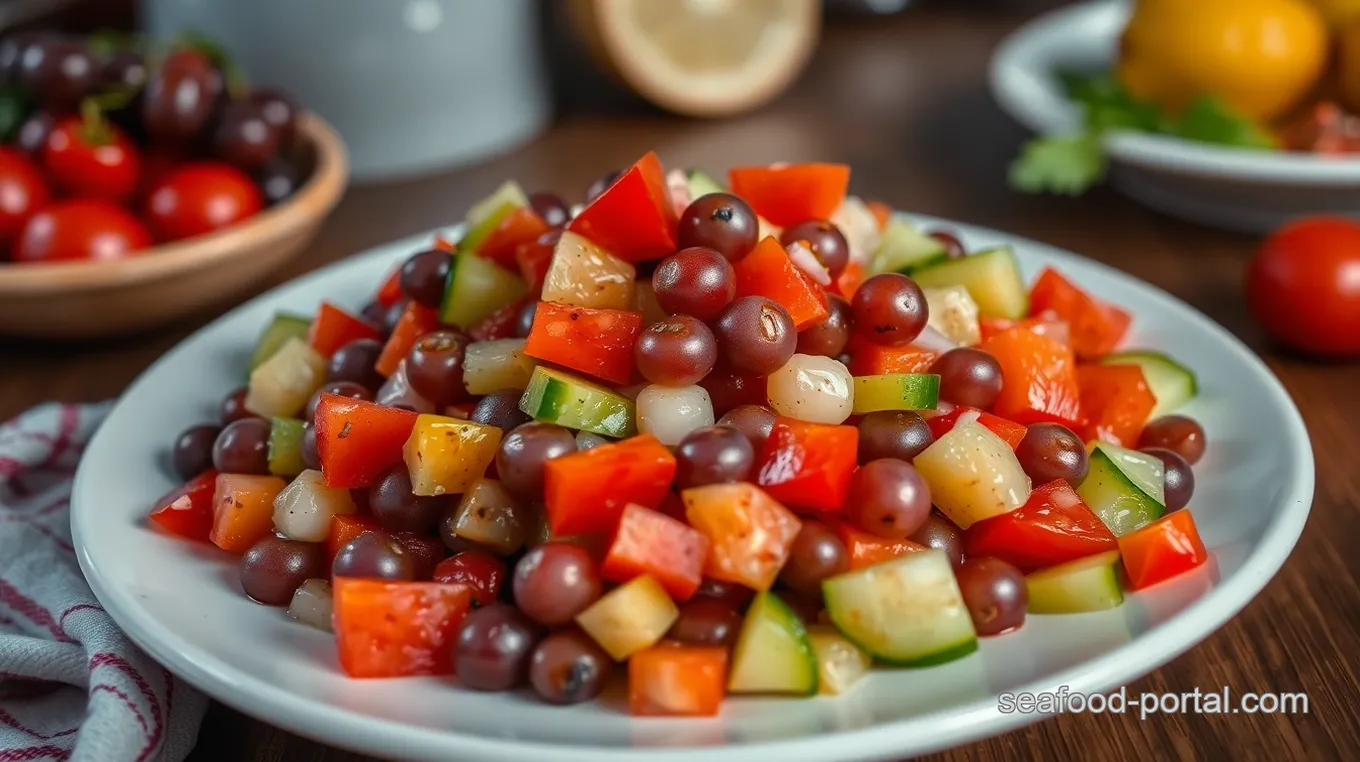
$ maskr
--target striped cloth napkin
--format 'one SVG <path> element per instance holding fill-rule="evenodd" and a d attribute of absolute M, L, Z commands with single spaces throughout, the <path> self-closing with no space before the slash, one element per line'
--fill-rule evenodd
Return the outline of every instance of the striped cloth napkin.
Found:
<path fill-rule="evenodd" d="M 70 540 L 69 499 L 75 467 L 85 445 L 109 409 L 107 404 L 82 406 L 43 404 L 0 427 L 0 762 L 72 759 L 78 762 L 179 762 L 192 750 L 207 703 L 206 698 L 143 654 L 116 626 L 97 601 L 82 575 Z"/>

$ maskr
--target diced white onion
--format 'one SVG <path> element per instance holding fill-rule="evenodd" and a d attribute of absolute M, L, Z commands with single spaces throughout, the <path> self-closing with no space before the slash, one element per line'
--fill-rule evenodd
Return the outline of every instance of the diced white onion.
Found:
<path fill-rule="evenodd" d="M 638 394 L 636 402 L 638 431 L 654 435 L 664 445 L 677 445 L 693 430 L 713 424 L 715 419 L 711 400 L 707 391 L 700 386 L 672 387 L 649 385 Z"/>
<path fill-rule="evenodd" d="M 853 379 L 847 368 L 835 359 L 822 356 L 794 354 L 788 362 L 769 376 L 767 382 L 767 396 L 770 404 L 777 414 L 805 421 L 828 424 L 841 424 L 851 415 L 853 407 Z"/>
<path fill-rule="evenodd" d="M 319 471 L 309 469 L 304 471 L 275 497 L 273 519 L 275 530 L 289 539 L 307 542 L 318 542 L 326 540 L 332 518 L 337 515 L 353 514 L 357 509 L 348 489 L 327 487 Z"/>
<path fill-rule="evenodd" d="M 967 410 L 959 415 L 955 422 L 954 426 L 962 426 L 979 420 L 982 411 L 974 410 Z"/>
<path fill-rule="evenodd" d="M 878 247 L 881 239 L 877 218 L 861 199 L 855 196 L 848 196 L 832 216 L 830 221 L 835 224 L 847 241 L 850 261 L 866 266 Z"/>
<path fill-rule="evenodd" d="M 315 578 L 304 581 L 296 590 L 287 611 L 289 617 L 303 624 L 328 632 L 332 631 L 333 593 L 330 582 L 324 579 Z"/>
<path fill-rule="evenodd" d="M 959 345 L 928 324 L 912 343 L 927 350 L 938 352 L 945 352 L 958 347 Z"/>
<path fill-rule="evenodd" d="M 465 353 L 464 368 L 464 385 L 471 395 L 484 395 L 503 389 L 523 389 L 527 387 L 536 361 L 524 354 L 525 340 L 520 338 L 469 343 Z"/>
<path fill-rule="evenodd" d="M 435 413 L 435 405 L 427 399 L 417 393 L 411 388 L 407 377 L 404 358 L 399 363 L 397 368 L 379 389 L 375 397 L 377 403 L 383 405 L 404 405 L 419 413 Z"/>
<path fill-rule="evenodd" d="M 801 241 L 796 241 L 790 245 L 786 249 L 792 262 L 821 286 L 825 287 L 831 285 L 831 279 L 828 271 L 817 258 L 813 251 Z"/>

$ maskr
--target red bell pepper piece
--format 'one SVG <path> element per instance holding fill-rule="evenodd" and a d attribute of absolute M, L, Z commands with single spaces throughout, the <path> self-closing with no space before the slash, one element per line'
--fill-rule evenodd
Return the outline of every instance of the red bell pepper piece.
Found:
<path fill-rule="evenodd" d="M 444 251 L 450 253 L 454 253 L 457 249 L 456 241 L 446 238 L 441 234 L 435 234 L 431 249 Z"/>
<path fill-rule="evenodd" d="M 993 355 L 1001 366 L 1004 382 L 1002 390 L 993 406 L 993 412 L 1001 417 L 1024 424 L 1054 420 L 1076 430 L 1081 419 L 1080 395 L 1076 377 L 1075 360 L 1072 349 L 1048 337 L 1017 327 L 1003 332 L 987 340 L 979 348 Z"/>
<path fill-rule="evenodd" d="M 977 414 L 977 422 L 1000 437 L 1014 450 L 1027 433 L 1027 427 L 986 412 L 967 407 L 960 406 L 949 412 L 928 419 L 928 424 L 936 440 L 953 429 L 961 415 L 968 412 Z"/>
<path fill-rule="evenodd" d="M 858 431 L 854 426 L 817 424 L 779 416 L 775 422 L 760 457 L 757 482 L 771 497 L 794 510 L 820 513 L 840 511 L 843 507 L 846 491 L 856 466 Z"/>
<path fill-rule="evenodd" d="M 856 337 L 851 340 L 849 347 L 850 359 L 849 370 L 855 376 L 882 375 L 900 373 L 926 373 L 938 356 L 936 352 L 912 345 L 900 347 L 887 347 Z"/>
<path fill-rule="evenodd" d="M 757 295 L 768 298 L 784 307 L 789 313 L 798 331 L 826 318 L 828 311 L 825 293 L 789 257 L 786 251 L 774 237 L 766 237 L 741 261 L 734 263 L 737 297 Z"/>
<path fill-rule="evenodd" d="M 675 252 L 678 216 L 671 202 L 665 183 L 663 166 L 654 152 L 649 152 L 630 168 L 568 224 L 568 229 L 581 235 L 622 259 L 635 262 L 667 256 Z"/>
<path fill-rule="evenodd" d="M 554 302 L 539 302 L 525 348 L 527 355 L 620 384 L 627 384 L 632 377 L 634 366 L 634 345 L 642 327 L 641 313 L 619 310 L 578 307 Z"/>
<path fill-rule="evenodd" d="M 385 377 L 394 374 L 399 364 L 408 354 L 419 338 L 440 328 L 438 313 L 415 302 L 409 302 L 384 347 L 375 366 L 376 370 Z"/>
<path fill-rule="evenodd" d="M 341 347 L 355 340 L 380 338 L 380 333 L 377 328 L 365 321 L 355 317 L 327 302 L 322 302 L 317 317 L 311 324 L 308 334 L 308 343 L 321 354 L 328 357 Z"/>
<path fill-rule="evenodd" d="M 658 507 L 670 487 L 676 468 L 675 457 L 654 436 L 644 435 L 549 460 L 545 466 L 545 502 L 550 531 L 555 536 L 597 533 L 609 536 L 616 531 L 625 507 L 632 503 L 651 508 Z"/>
<path fill-rule="evenodd" d="M 384 307 L 390 307 L 402 299 L 404 294 L 400 284 L 402 265 L 398 264 L 391 272 L 375 295 L 374 300 Z"/>
<path fill-rule="evenodd" d="M 521 275 L 529 287 L 529 296 L 536 299 L 541 293 L 555 250 L 555 246 L 541 239 L 520 244 L 516 249 L 514 256 L 515 262 Z"/>
<path fill-rule="evenodd" d="M 880 201 L 870 201 L 865 204 L 875 218 L 879 231 L 883 230 L 892 218 L 893 210 L 890 205 Z"/>
<path fill-rule="evenodd" d="M 549 227 L 531 208 L 519 207 L 506 215 L 476 249 L 476 254 L 501 266 L 512 270 L 516 268 L 515 255 L 517 247 L 524 243 L 535 241 L 541 235 L 549 230 Z"/>
<path fill-rule="evenodd" d="M 1071 347 L 1071 334 L 1068 322 L 1049 309 L 1019 320 L 1011 320 L 1003 318 L 980 318 L 980 340 L 984 341 L 1006 330 L 1018 326 L 1053 339 Z"/>
<path fill-rule="evenodd" d="M 1131 590 L 1140 590 L 1198 567 L 1207 560 L 1208 555 L 1189 510 L 1178 510 L 1164 516 L 1148 525 L 1117 539 Z"/>
<path fill-rule="evenodd" d="M 273 504 L 276 497 L 287 485 L 280 477 L 237 474 L 218 474 L 215 480 L 213 499 L 213 522 L 208 539 L 221 549 L 238 554 L 245 552 L 258 541 L 273 531 Z"/>
<path fill-rule="evenodd" d="M 458 629 L 471 606 L 471 593 L 466 585 L 429 582 L 395 582 L 369 579 L 337 578 L 334 582 L 334 625 L 340 664 L 349 676 L 359 678 L 395 677 L 454 674 L 453 660 Z"/>
<path fill-rule="evenodd" d="M 209 468 L 157 500 L 149 515 L 149 520 L 162 530 L 184 538 L 207 542 L 213 525 L 214 513 L 214 494 L 218 472 Z"/>
<path fill-rule="evenodd" d="M 333 564 L 335 557 L 344 545 L 361 535 L 373 531 L 382 531 L 382 527 L 375 519 L 370 516 L 358 514 L 344 514 L 333 516 L 329 526 L 328 535 L 326 540 L 327 564 L 327 573 Z"/>
<path fill-rule="evenodd" d="M 1077 367 L 1077 378 L 1080 391 L 1081 408 L 1085 417 L 1085 424 L 1078 432 L 1085 441 L 1098 440 L 1129 447 L 1134 447 L 1156 403 L 1155 397 L 1148 386 L 1141 368 L 1133 365 L 1083 365 Z"/>
<path fill-rule="evenodd" d="M 637 505 L 627 505 L 624 510 L 603 562 L 602 575 L 606 580 L 622 583 L 644 574 L 651 574 L 673 599 L 678 601 L 689 600 L 700 584 L 708 547 L 708 540 L 703 534 L 681 521 L 654 510 Z"/>
<path fill-rule="evenodd" d="M 383 472 L 403 460 L 403 447 L 415 424 L 418 414 L 409 410 L 323 393 L 316 409 L 315 420 L 318 453 L 326 486 L 349 488 L 367 487 L 374 483 Z"/>
<path fill-rule="evenodd" d="M 834 284 L 834 291 L 849 301 L 860 286 L 868 277 L 862 265 L 857 262 L 851 261 L 846 266 Z"/>
<path fill-rule="evenodd" d="M 670 641 L 663 642 L 633 654 L 628 661 L 629 713 L 634 716 L 712 716 L 717 714 L 726 693 L 728 652 L 726 647 L 682 644 Z"/>
<path fill-rule="evenodd" d="M 1026 503 L 1010 513 L 986 519 L 973 524 L 964 533 L 964 557 L 995 557 L 1008 562 L 1027 573 L 1115 549 L 1115 537 L 1100 518 L 1088 507 L 1067 481 L 1059 479 L 1035 488 Z"/>
<path fill-rule="evenodd" d="M 443 583 L 456 583 L 466 585 L 471 591 L 473 605 L 479 607 L 495 603 L 507 575 L 507 570 L 505 562 L 489 551 L 473 548 L 458 553 L 439 562 L 435 567 L 432 574 L 433 581 Z"/>
<path fill-rule="evenodd" d="M 748 483 L 724 483 L 687 489 L 682 492 L 688 522 L 708 539 L 710 547 L 703 575 L 714 580 L 737 583 L 758 591 L 768 590 L 788 559 L 792 545 L 803 523 L 791 512 L 760 488 Z"/>
<path fill-rule="evenodd" d="M 834 530 L 847 551 L 848 569 L 852 571 L 894 559 L 909 553 L 927 550 L 926 546 L 907 539 L 894 539 L 884 538 L 855 528 L 847 522 L 834 522 Z"/>
<path fill-rule="evenodd" d="M 733 168 L 729 171 L 729 182 L 733 192 L 747 201 L 758 214 L 774 224 L 785 227 L 807 220 L 825 220 L 830 218 L 840 206 L 846 194 L 850 173 L 849 167 L 842 164 L 807 163 Z"/>
<path fill-rule="evenodd" d="M 1131 317 L 1125 311 L 1094 298 L 1068 281 L 1053 268 L 1045 268 L 1032 286 L 1030 296 L 1031 314 L 1052 310 L 1070 325 L 1072 345 L 1077 356 L 1083 359 L 1094 359 L 1109 353 L 1119 344 L 1131 323 Z"/>
<path fill-rule="evenodd" d="M 474 341 L 486 341 L 510 338 L 514 335 L 519 316 L 526 303 L 535 297 L 527 296 L 525 298 L 505 305 L 501 307 L 468 329 L 469 337 Z"/>

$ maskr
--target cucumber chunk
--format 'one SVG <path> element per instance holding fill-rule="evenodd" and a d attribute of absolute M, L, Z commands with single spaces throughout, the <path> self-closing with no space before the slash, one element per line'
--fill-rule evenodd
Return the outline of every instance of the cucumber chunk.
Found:
<path fill-rule="evenodd" d="M 303 434 L 303 421 L 294 418 L 274 417 L 271 421 L 270 433 L 267 444 L 268 464 L 270 473 L 277 476 L 291 477 L 299 474 L 306 468 L 302 460 L 301 445 Z"/>
<path fill-rule="evenodd" d="M 1163 353 L 1151 350 L 1130 350 L 1109 355 L 1100 362 L 1107 365 L 1138 365 L 1143 371 L 1145 380 L 1157 401 L 1149 417 L 1154 418 L 1173 412 L 1198 394 L 1197 378 L 1193 371 Z"/>
<path fill-rule="evenodd" d="M 885 662 L 901 666 L 926 666 L 951 660 L 975 651 L 977 640 L 971 617 L 964 603 L 948 558 L 942 550 L 933 549 L 910 554 L 856 571 L 835 576 L 823 581 L 823 592 L 828 614 L 839 631 L 871 655 Z"/>
<path fill-rule="evenodd" d="M 921 288 L 941 288 L 953 286 L 964 286 L 977 304 L 981 316 L 1016 320 L 1024 317 L 1028 310 L 1028 291 L 1021 277 L 1012 249 L 1003 246 L 974 253 L 962 258 L 946 260 L 914 271 L 912 276 Z"/>
<path fill-rule="evenodd" d="M 311 323 L 310 318 L 286 312 L 278 312 L 260 335 L 250 360 L 249 369 L 253 370 L 266 361 L 291 338 L 297 338 L 306 342 Z"/>
<path fill-rule="evenodd" d="M 458 250 L 475 252 L 481 244 L 509 214 L 518 208 L 528 207 L 530 203 L 526 194 L 514 180 L 504 183 L 491 194 L 472 206 L 466 217 L 466 231 L 458 243 Z"/>
<path fill-rule="evenodd" d="M 877 411 L 936 409 L 941 376 L 933 374 L 897 373 L 854 377 L 852 414 L 859 415 Z"/>
<path fill-rule="evenodd" d="M 1077 613 L 1110 609 L 1123 603 L 1123 594 L 1119 580 L 1120 553 L 1115 549 L 1032 573 L 1026 577 L 1028 600 L 1027 612 L 1033 614 L 1050 614 Z"/>
<path fill-rule="evenodd" d="M 1122 536 L 1150 523 L 1165 513 L 1164 481 L 1164 466 L 1160 458 L 1106 443 L 1094 443 L 1091 448 L 1089 473 L 1077 490 L 1078 494 L 1116 536 Z"/>
<path fill-rule="evenodd" d="M 587 431 L 615 438 L 636 435 L 635 406 L 633 401 L 599 384 L 560 370 L 539 366 L 534 369 L 526 390 L 520 401 L 520 409 L 537 420 L 555 423 L 567 428 Z"/>
<path fill-rule="evenodd" d="M 818 662 L 805 627 L 798 615 L 773 593 L 766 591 L 758 594 L 750 605 L 734 648 L 728 687 L 732 693 L 789 693 L 803 695 L 815 694 L 818 689 Z"/>
<path fill-rule="evenodd" d="M 687 169 L 685 174 L 691 200 L 696 200 L 705 195 L 726 192 L 726 189 L 709 175 L 698 169 Z"/>
<path fill-rule="evenodd" d="M 528 292 L 528 286 L 520 276 L 466 251 L 460 251 L 454 257 L 440 314 L 441 322 L 465 328 L 470 327 L 503 306 L 520 299 Z"/>
<path fill-rule="evenodd" d="M 949 257 L 944 243 L 921 232 L 900 218 L 891 218 L 882 233 L 882 237 L 871 261 L 869 270 L 871 275 L 887 272 L 896 272 L 909 275 L 920 269 L 946 261 Z"/>
<path fill-rule="evenodd" d="M 817 625 L 809 628 L 809 638 L 818 663 L 819 675 L 819 693 L 824 694 L 838 694 L 843 693 L 866 674 L 872 665 L 872 657 L 830 626 Z"/>

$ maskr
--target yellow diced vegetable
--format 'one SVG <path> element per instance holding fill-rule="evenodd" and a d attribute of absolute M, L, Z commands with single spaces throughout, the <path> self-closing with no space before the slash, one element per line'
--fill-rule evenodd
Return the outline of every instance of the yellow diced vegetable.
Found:
<path fill-rule="evenodd" d="M 976 522 L 1012 511 L 1028 499 L 1031 489 L 1030 481 L 1009 445 L 997 435 L 975 421 L 956 426 L 937 440 L 913 460 L 913 464 L 929 487 L 933 503 L 963 530 Z"/>
<path fill-rule="evenodd" d="M 499 428 L 432 414 L 423 414 L 418 417 L 404 448 L 404 459 L 408 469 L 414 494 L 422 496 L 463 493 L 482 476 L 493 459 L 500 443 L 502 432 Z"/>
<path fill-rule="evenodd" d="M 617 257 L 583 237 L 566 230 L 557 244 L 544 282 L 541 299 L 587 308 L 628 310 L 633 308 L 636 267 Z"/>
<path fill-rule="evenodd" d="M 823 625 L 817 625 L 809 628 L 809 638 L 818 664 L 819 676 L 819 692 L 825 694 L 838 694 L 843 692 L 867 673 L 872 663 L 871 657 L 832 627 Z"/>
<path fill-rule="evenodd" d="M 301 339 L 292 337 L 270 357 L 251 372 L 245 404 L 247 411 L 266 418 L 280 417 L 297 418 L 304 409 L 309 398 L 325 382 L 327 359 Z"/>
<path fill-rule="evenodd" d="M 658 643 L 678 617 L 678 609 L 659 583 L 649 575 L 642 575 L 609 592 L 576 617 L 577 624 L 617 661 L 623 661 L 633 654 Z"/>

